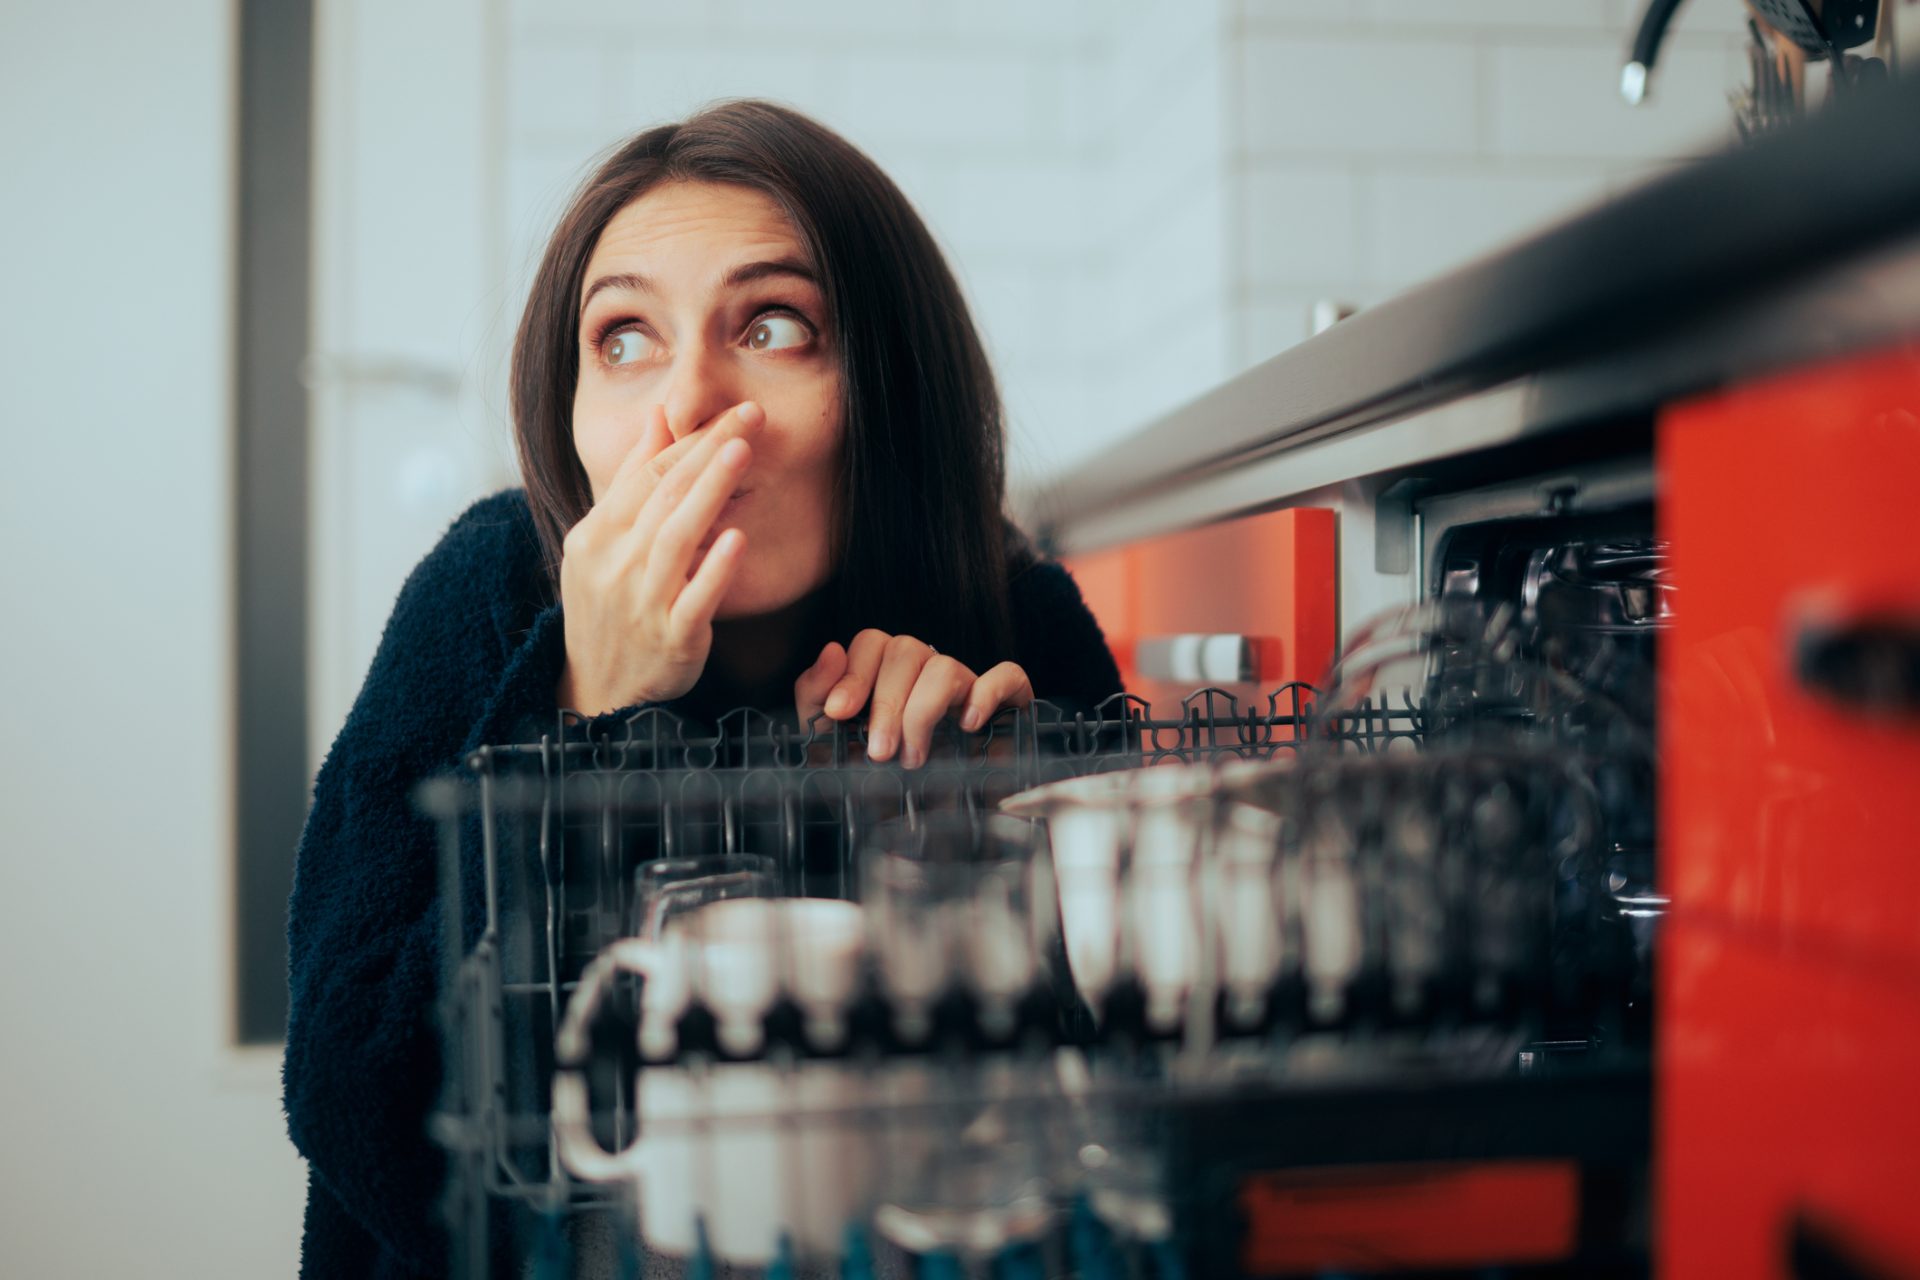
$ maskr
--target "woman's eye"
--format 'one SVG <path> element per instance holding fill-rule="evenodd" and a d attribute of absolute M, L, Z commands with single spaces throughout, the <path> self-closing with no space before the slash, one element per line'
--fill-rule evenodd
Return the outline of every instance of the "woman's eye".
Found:
<path fill-rule="evenodd" d="M 608 335 L 601 344 L 601 357 L 604 363 L 615 366 L 630 364 L 645 358 L 652 353 L 655 343 L 646 335 L 637 329 L 622 329 Z"/>
<path fill-rule="evenodd" d="M 780 350 L 803 345 L 812 338 L 811 331 L 804 323 L 793 317 L 780 315 L 770 315 L 759 318 L 746 332 L 746 345 L 752 350 Z"/>

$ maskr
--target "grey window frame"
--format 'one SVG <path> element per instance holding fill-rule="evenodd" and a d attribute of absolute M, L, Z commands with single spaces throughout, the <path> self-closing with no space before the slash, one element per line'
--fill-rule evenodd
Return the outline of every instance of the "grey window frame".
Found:
<path fill-rule="evenodd" d="M 310 0 L 242 0 L 238 5 L 238 104 L 236 190 L 234 377 L 235 699 L 234 1037 L 241 1045 L 282 1043 L 287 1018 L 286 911 L 296 850 L 310 795 L 307 734 L 309 525 L 307 393 L 300 375 L 309 346 L 311 317 L 313 7 Z"/>

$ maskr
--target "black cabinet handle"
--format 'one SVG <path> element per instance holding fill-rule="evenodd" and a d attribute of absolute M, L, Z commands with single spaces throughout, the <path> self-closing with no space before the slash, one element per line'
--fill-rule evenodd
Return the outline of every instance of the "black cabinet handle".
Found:
<path fill-rule="evenodd" d="M 1794 640 L 1793 664 L 1796 678 L 1809 692 L 1842 708 L 1888 718 L 1920 717 L 1920 617 L 1876 612 L 1842 620 L 1812 621 L 1802 625 Z"/>
<path fill-rule="evenodd" d="M 1893 1272 L 1866 1258 L 1863 1251 L 1851 1244 L 1834 1227 L 1803 1211 L 1793 1217 L 1786 1232 L 1787 1271 L 1796 1280 L 1914 1280 L 1920 1274 L 1911 1271 Z"/>

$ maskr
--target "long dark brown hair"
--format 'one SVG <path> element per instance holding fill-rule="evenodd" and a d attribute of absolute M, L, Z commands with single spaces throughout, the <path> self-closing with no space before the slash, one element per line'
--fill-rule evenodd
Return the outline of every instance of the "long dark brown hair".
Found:
<path fill-rule="evenodd" d="M 737 184 L 774 199 L 806 244 L 819 275 L 841 366 L 844 431 L 831 543 L 839 549 L 830 605 L 843 642 L 864 626 L 918 637 L 980 670 L 1012 655 L 1008 596 L 1009 556 L 1027 558 L 1026 541 L 1004 521 L 1004 426 L 997 383 L 956 281 L 928 230 L 903 194 L 869 157 L 829 129 L 790 109 L 751 99 L 718 104 L 680 123 L 648 129 L 621 145 L 577 192 L 544 252 L 515 341 L 511 377 L 512 409 L 525 488 L 555 595 L 563 537 L 593 504 L 589 481 L 573 446 L 571 412 L 579 370 L 576 313 L 584 272 L 602 231 L 619 211 L 661 182 L 680 180 Z"/>

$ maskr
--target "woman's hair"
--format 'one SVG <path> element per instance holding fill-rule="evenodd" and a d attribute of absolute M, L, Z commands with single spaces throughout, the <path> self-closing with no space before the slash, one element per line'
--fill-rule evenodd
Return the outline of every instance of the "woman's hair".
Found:
<path fill-rule="evenodd" d="M 874 627 L 927 640 L 978 670 L 1011 654 L 1007 557 L 1027 554 L 1023 538 L 1004 521 L 1003 420 L 996 382 L 959 288 L 930 233 L 902 193 L 868 157 L 834 132 L 792 110 L 752 100 L 716 104 L 683 122 L 647 129 L 621 146 L 578 191 L 550 240 L 533 283 L 512 355 L 511 392 L 517 443 L 529 503 L 556 596 L 562 539 L 593 504 L 589 482 L 573 445 L 571 415 L 578 374 L 577 304 L 585 270 L 602 231 L 620 210 L 663 181 L 732 183 L 766 194 L 781 208 L 805 242 L 819 274 L 842 377 L 843 447 L 835 497 L 833 612 L 837 628 Z"/>

